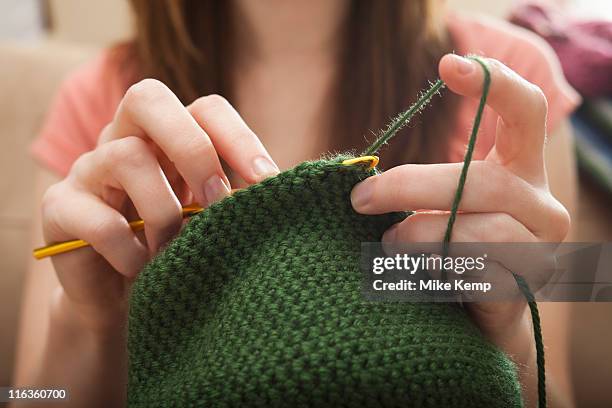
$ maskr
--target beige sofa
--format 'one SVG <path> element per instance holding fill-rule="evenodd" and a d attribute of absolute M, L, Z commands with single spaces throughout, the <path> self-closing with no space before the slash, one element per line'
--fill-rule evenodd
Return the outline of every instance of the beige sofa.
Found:
<path fill-rule="evenodd" d="M 18 45 L 0 44 L 0 135 L 2 144 L 0 150 L 0 356 L 0 386 L 9 384 L 13 359 L 16 329 L 19 313 L 20 299 L 24 272 L 30 258 L 29 220 L 34 210 L 33 193 L 35 165 L 28 155 L 28 145 L 36 134 L 45 114 L 48 105 L 60 81 L 67 71 L 92 53 L 85 49 L 70 47 L 52 42 L 46 42 L 37 46 L 27 47 Z"/>

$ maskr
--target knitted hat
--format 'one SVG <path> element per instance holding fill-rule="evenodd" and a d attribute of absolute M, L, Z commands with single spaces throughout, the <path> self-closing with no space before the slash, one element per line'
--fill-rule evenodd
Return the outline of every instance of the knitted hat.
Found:
<path fill-rule="evenodd" d="M 305 163 L 234 194 L 194 217 L 174 241 L 143 270 L 133 287 L 129 323 L 129 378 L 128 397 L 129 407 L 216 406 L 304 407 L 308 406 L 495 407 L 523 406 L 515 367 L 505 355 L 482 337 L 461 307 L 443 303 L 393 303 L 369 302 L 363 299 L 360 267 L 360 242 L 379 241 L 383 232 L 407 214 L 360 215 L 351 208 L 350 191 L 356 183 L 375 173 L 361 165 L 343 166 L 340 158 Z"/>

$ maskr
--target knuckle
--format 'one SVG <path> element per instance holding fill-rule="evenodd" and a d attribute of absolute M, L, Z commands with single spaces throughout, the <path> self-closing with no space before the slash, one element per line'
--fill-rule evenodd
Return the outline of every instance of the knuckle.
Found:
<path fill-rule="evenodd" d="M 114 126 L 114 122 L 108 122 L 102 129 L 99 135 L 98 140 L 98 145 L 104 144 L 105 143 L 110 140 L 111 140 Z"/>
<path fill-rule="evenodd" d="M 491 67 L 492 71 L 495 71 L 495 75 L 502 78 L 502 82 L 515 89 L 518 94 L 523 100 L 524 105 L 524 110 L 530 118 L 541 121 L 545 118 L 548 110 L 547 98 L 540 87 L 528 81 L 516 72 L 499 61 L 492 59 L 488 59 L 487 61 Z M 519 126 L 523 123 L 515 119 L 504 118 L 506 125 L 513 126 Z"/>
<path fill-rule="evenodd" d="M 227 144 L 234 150 L 239 151 L 243 149 L 246 151 L 248 151 L 253 148 L 259 149 L 258 143 L 255 143 L 258 139 L 256 135 L 247 127 L 242 124 L 237 122 L 227 123 Z"/>
<path fill-rule="evenodd" d="M 413 214 L 407 218 L 398 225 L 397 234 L 398 241 L 411 242 L 419 241 L 420 240 L 417 236 L 418 225 L 422 223 L 419 214 Z"/>
<path fill-rule="evenodd" d="M 486 60 L 491 72 L 491 76 L 495 76 L 503 82 L 507 83 L 511 83 L 515 82 L 520 77 L 513 70 L 500 61 L 496 59 L 491 58 L 487 58 Z"/>
<path fill-rule="evenodd" d="M 125 104 L 129 108 L 141 104 L 149 103 L 153 102 L 168 92 L 167 86 L 162 82 L 158 80 L 150 78 L 146 78 L 129 87 L 123 99 Z"/>
<path fill-rule="evenodd" d="M 531 100 L 532 102 L 531 111 L 534 116 L 539 119 L 543 119 L 546 117 L 548 110 L 548 104 L 547 99 L 542 89 L 538 86 L 534 84 L 530 83 Z"/>
<path fill-rule="evenodd" d="M 569 232 L 571 225 L 571 217 L 568 211 L 562 204 L 555 200 L 554 208 L 550 212 L 551 216 L 550 222 L 553 227 L 551 234 L 551 238 L 555 241 L 563 241 L 567 236 Z"/>
<path fill-rule="evenodd" d="M 197 111 L 207 111 L 214 110 L 230 105 L 226 98 L 218 94 L 211 94 L 206 96 L 198 98 L 193 104 L 193 108 Z"/>
<path fill-rule="evenodd" d="M 61 203 L 65 194 L 63 186 L 65 182 L 63 181 L 52 185 L 47 189 L 43 195 L 41 203 L 41 212 L 43 220 L 49 220 L 53 219 L 53 214 L 55 214 L 57 208 L 62 208 Z"/>
<path fill-rule="evenodd" d="M 243 147 L 245 141 L 249 142 L 257 139 L 256 135 L 252 132 L 250 128 L 244 123 L 239 115 L 231 115 L 232 119 L 228 120 L 224 123 L 224 136 L 227 140 L 227 144 L 237 149 Z M 228 100 L 219 94 L 212 94 L 200 98 L 195 101 L 190 108 L 194 116 L 207 115 L 213 114 L 219 110 L 230 111 L 234 110 L 232 106 Z"/>
<path fill-rule="evenodd" d="M 69 178 L 73 176 L 79 177 L 84 174 L 88 174 L 87 168 L 88 170 L 91 166 L 91 163 L 93 158 L 96 153 L 96 149 L 83 154 L 78 157 L 72 165 L 68 176 Z"/>
<path fill-rule="evenodd" d="M 41 220 L 43 235 L 47 241 L 56 241 L 56 238 L 63 235 L 64 221 L 67 217 L 73 217 L 70 208 L 70 202 L 72 197 L 70 189 L 66 180 L 52 185 L 47 189 L 43 195 L 40 206 Z"/>
<path fill-rule="evenodd" d="M 103 249 L 108 247 L 111 243 L 116 242 L 119 237 L 123 236 L 129 227 L 127 221 L 119 215 L 112 217 L 98 217 L 95 222 L 88 226 L 86 233 L 88 237 L 87 240 L 97 249 Z"/>
<path fill-rule="evenodd" d="M 497 213 L 489 221 L 487 226 L 484 228 L 480 228 L 478 234 L 478 240 L 484 242 L 513 242 L 517 240 L 513 225 L 515 222 L 513 218 L 507 213 Z"/>
<path fill-rule="evenodd" d="M 215 148 L 211 141 L 206 137 L 192 137 L 183 144 L 179 150 L 175 154 L 177 162 L 188 163 L 194 160 L 209 160 L 217 157 Z"/>
<path fill-rule="evenodd" d="M 402 241 L 411 242 L 437 242 L 439 237 L 433 237 L 438 232 L 433 230 L 429 221 L 429 216 L 425 214 L 415 213 L 407 218 L 399 225 L 398 234 Z"/>
<path fill-rule="evenodd" d="M 116 140 L 106 145 L 105 144 L 104 163 L 109 166 L 124 165 L 122 166 L 129 165 L 135 167 L 142 167 L 151 162 L 152 153 L 146 142 L 140 138 L 132 136 Z"/>

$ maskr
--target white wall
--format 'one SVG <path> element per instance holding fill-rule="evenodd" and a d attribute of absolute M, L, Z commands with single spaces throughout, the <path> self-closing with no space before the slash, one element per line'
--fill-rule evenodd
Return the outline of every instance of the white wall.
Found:
<path fill-rule="evenodd" d="M 53 24 L 52 38 L 79 45 L 96 46 L 104 46 L 130 36 L 131 30 L 131 20 L 128 0 L 0 0 L 0 39 L 32 39 L 42 36 L 42 23 L 40 13 L 40 6 L 44 1 L 48 2 L 50 17 Z M 488 14 L 501 18 L 506 17 L 513 5 L 522 0 L 439 0 L 446 1 L 451 9 Z M 576 16 L 607 18 L 612 18 L 612 0 L 540 0 L 567 4 Z"/>
<path fill-rule="evenodd" d="M 450 8 L 455 10 L 475 12 L 493 15 L 497 17 L 504 18 L 508 13 L 515 1 L 513 0 L 446 0 Z"/>
<path fill-rule="evenodd" d="M 110 44 L 129 36 L 131 29 L 131 25 L 129 5 L 127 0 L 49 0 L 51 19 L 53 23 L 52 32 L 54 39 L 84 45 L 102 46 Z"/>
<path fill-rule="evenodd" d="M 30 41 L 40 39 L 44 34 L 41 10 L 39 0 L 0 0 L 0 40 L 21 41 Z"/>

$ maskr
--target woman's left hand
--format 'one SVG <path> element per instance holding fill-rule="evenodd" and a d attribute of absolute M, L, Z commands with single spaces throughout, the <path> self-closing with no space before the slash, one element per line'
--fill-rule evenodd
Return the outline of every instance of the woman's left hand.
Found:
<path fill-rule="evenodd" d="M 472 162 L 451 239 L 456 242 L 561 242 L 567 235 L 570 223 L 569 213 L 552 195 L 549 189 L 544 162 L 544 149 L 546 134 L 547 101 L 542 91 L 496 60 L 487 59 L 491 74 L 491 83 L 488 104 L 499 116 L 495 144 L 485 160 Z M 442 211 L 418 212 L 388 230 L 382 238 L 387 242 L 441 242 L 446 230 L 450 208 L 463 163 L 452 164 L 402 165 L 362 181 L 353 189 L 351 198 L 354 209 L 362 214 L 379 214 L 395 211 L 426 209 Z M 524 302 L 481 302 L 467 304 L 470 314 L 485 336 L 504 350 L 520 365 L 531 363 L 533 356 L 530 323 Z M 483 71 L 476 61 L 450 54 L 441 59 L 439 69 L 441 77 L 452 91 L 471 98 L 480 98 L 483 84 Z"/>

